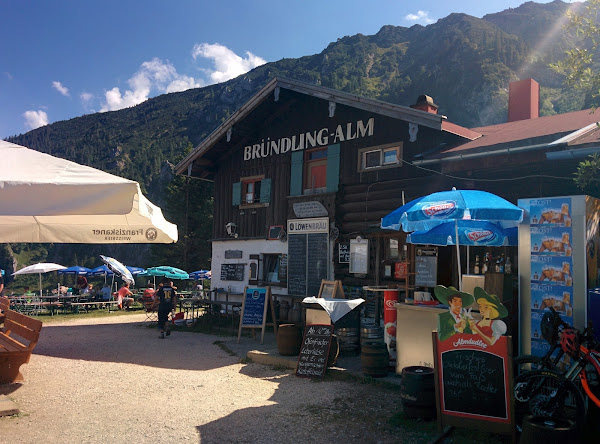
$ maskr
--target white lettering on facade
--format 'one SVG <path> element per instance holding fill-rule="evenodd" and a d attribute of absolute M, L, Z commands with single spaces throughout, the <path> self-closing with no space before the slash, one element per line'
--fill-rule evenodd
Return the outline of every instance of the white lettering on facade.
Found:
<path fill-rule="evenodd" d="M 334 138 L 332 143 L 338 143 L 359 138 L 369 137 L 374 135 L 374 118 L 370 118 L 366 123 L 360 120 L 355 123 L 349 122 L 345 124 L 341 124 L 336 127 L 335 132 L 330 132 L 329 128 L 324 128 L 317 130 L 302 133 L 288 137 L 283 137 L 276 140 L 266 139 L 262 139 L 260 143 L 249 145 L 244 147 L 243 152 L 244 161 L 252 160 L 280 154 L 328 145 L 330 142 L 330 136 Z"/>

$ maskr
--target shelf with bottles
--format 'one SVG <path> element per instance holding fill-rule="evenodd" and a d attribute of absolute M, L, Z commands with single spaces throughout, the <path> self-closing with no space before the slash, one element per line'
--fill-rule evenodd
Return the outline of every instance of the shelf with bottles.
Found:
<path fill-rule="evenodd" d="M 470 256 L 469 273 L 477 275 L 489 273 L 501 273 L 511 275 L 516 274 L 516 259 L 518 254 L 517 247 L 471 247 Z"/>

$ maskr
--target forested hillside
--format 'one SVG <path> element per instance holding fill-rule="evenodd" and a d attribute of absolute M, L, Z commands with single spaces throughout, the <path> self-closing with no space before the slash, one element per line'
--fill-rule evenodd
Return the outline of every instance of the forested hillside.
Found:
<path fill-rule="evenodd" d="M 98 113 L 55 123 L 8 139 L 12 142 L 98 168 L 139 182 L 150 200 L 162 207 L 167 219 L 179 225 L 180 242 L 173 246 L 96 246 L 84 245 L 8 246 L 0 255 L 0 261 L 12 259 L 14 251 L 35 251 L 37 256 L 68 265 L 99 265 L 98 254 L 113 255 L 131 265 L 142 266 L 169 264 L 191 271 L 209 267 L 212 208 L 212 183 L 172 176 L 172 167 L 274 76 L 286 77 L 408 106 L 421 94 L 432 95 L 442 114 L 453 122 L 470 128 L 506 121 L 508 83 L 519 78 L 534 77 L 541 85 L 541 115 L 567 112 L 584 108 L 585 96 L 562 88 L 562 79 L 549 69 L 547 64 L 558 59 L 575 40 L 557 25 L 569 5 L 560 1 L 546 4 L 526 3 L 520 7 L 485 16 L 481 19 L 464 14 L 452 14 L 427 27 L 416 25 L 411 27 L 383 26 L 377 34 L 347 36 L 329 44 L 320 54 L 268 63 L 244 75 L 221 84 L 155 97 L 135 107 L 112 112 Z M 548 31 L 557 30 L 549 37 Z"/>

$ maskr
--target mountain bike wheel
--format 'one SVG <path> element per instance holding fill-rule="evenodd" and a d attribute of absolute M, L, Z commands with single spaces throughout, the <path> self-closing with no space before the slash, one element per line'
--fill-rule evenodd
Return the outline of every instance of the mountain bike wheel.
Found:
<path fill-rule="evenodd" d="M 527 371 L 538 370 L 542 369 L 542 364 L 543 358 L 539 356 L 531 355 L 521 355 L 513 358 L 513 366 L 514 370 L 513 375 L 515 377 Z"/>
<path fill-rule="evenodd" d="M 514 392 L 515 422 L 518 432 L 522 431 L 522 421 L 525 416 L 530 415 L 559 419 L 570 420 L 574 422 L 578 431 L 582 431 L 585 421 L 585 410 L 584 397 L 578 388 L 569 380 L 565 379 L 562 374 L 551 370 L 535 370 L 518 375 L 514 380 Z"/>

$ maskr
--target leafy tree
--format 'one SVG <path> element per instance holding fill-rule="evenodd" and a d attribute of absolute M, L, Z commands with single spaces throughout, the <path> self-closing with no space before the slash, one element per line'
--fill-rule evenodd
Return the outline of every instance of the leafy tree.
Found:
<path fill-rule="evenodd" d="M 566 28 L 574 33 L 579 39 L 576 47 L 568 50 L 564 59 L 549 65 L 553 70 L 565 77 L 564 82 L 567 87 L 585 91 L 591 99 L 590 105 L 594 108 L 597 106 L 600 95 L 600 73 L 597 60 L 600 40 L 600 27 L 598 23 L 598 14 L 600 10 L 600 0 L 588 0 L 583 7 L 566 11 L 569 21 Z M 600 156 L 595 154 L 580 163 L 576 172 L 574 181 L 583 192 L 596 197 L 600 196 Z"/>
<path fill-rule="evenodd" d="M 575 174 L 576 176 L 574 180 L 578 187 L 586 194 L 596 197 L 600 197 L 600 178 L 599 174 L 600 168 L 600 155 L 596 153 L 584 161 L 581 161 Z"/>

